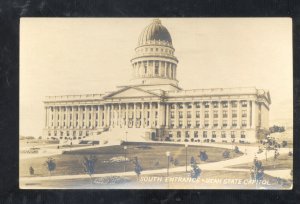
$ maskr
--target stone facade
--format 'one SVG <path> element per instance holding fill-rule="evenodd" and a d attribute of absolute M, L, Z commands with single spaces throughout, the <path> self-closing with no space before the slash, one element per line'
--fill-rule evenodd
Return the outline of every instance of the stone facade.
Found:
<path fill-rule="evenodd" d="M 118 90 L 105 94 L 50 96 L 44 101 L 45 109 L 45 119 L 44 136 L 48 139 L 54 139 L 65 140 L 69 139 L 80 140 L 99 134 L 110 129 L 141 129 L 149 140 L 162 140 L 200 142 L 255 142 L 257 129 L 268 128 L 269 106 L 271 102 L 269 91 L 253 88 L 229 88 L 182 90 L 178 85 L 176 77 L 178 59 L 174 55 L 175 50 L 172 45 L 172 39 L 166 28 L 156 19 L 145 29 L 140 36 L 135 55 L 131 61 L 132 65 L 132 79 L 126 86 L 118 87 Z"/>

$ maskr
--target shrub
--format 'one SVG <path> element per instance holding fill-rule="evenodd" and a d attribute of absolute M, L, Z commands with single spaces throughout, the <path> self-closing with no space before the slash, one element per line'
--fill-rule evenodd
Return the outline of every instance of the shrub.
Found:
<path fill-rule="evenodd" d="M 201 161 L 206 161 L 208 159 L 208 155 L 207 155 L 206 151 L 200 151 L 200 153 L 199 157 Z"/>
<path fill-rule="evenodd" d="M 225 150 L 223 153 L 223 158 L 229 158 L 230 157 L 230 153 L 229 150 Z"/>

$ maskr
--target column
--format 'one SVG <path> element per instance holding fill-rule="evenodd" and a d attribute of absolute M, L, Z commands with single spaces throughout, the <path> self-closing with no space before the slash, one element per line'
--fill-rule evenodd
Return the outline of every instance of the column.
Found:
<path fill-rule="evenodd" d="M 169 119 L 170 121 L 169 112 L 169 104 L 168 103 L 164 104 L 166 105 L 166 128 L 170 127 L 169 126 Z"/>
<path fill-rule="evenodd" d="M 151 129 L 152 125 L 152 121 L 153 123 L 152 118 L 152 102 L 149 103 L 150 108 L 149 109 L 150 113 L 149 120 L 149 126 Z"/>
<path fill-rule="evenodd" d="M 237 128 L 241 128 L 241 119 L 242 121 L 241 112 L 241 100 L 238 100 L 237 103 Z"/>
<path fill-rule="evenodd" d="M 223 108 L 222 104 L 223 106 L 222 101 L 219 101 L 218 114 L 218 127 L 221 128 L 222 126 L 223 112 Z"/>
<path fill-rule="evenodd" d="M 70 128 L 74 128 L 76 124 L 75 121 L 76 121 L 75 114 L 75 106 L 72 106 L 72 124 Z"/>
<path fill-rule="evenodd" d="M 176 103 L 174 103 L 175 107 L 174 112 L 174 127 L 177 128 L 178 128 L 178 104 Z"/>
<path fill-rule="evenodd" d="M 200 127 L 204 128 L 204 124 L 205 118 L 204 117 L 205 103 L 203 100 L 200 104 Z"/>
<path fill-rule="evenodd" d="M 118 127 L 121 127 L 121 105 L 119 102 L 118 109 L 119 107 L 118 114 Z"/>
<path fill-rule="evenodd" d="M 89 114 L 88 110 L 88 106 L 85 106 L 85 126 L 87 130 L 88 128 L 89 123 L 88 125 L 89 118 L 89 116 L 88 112 Z"/>
<path fill-rule="evenodd" d="M 69 128 L 70 114 L 70 112 L 69 108 L 71 107 L 68 106 L 64 107 L 66 108 L 66 118 L 65 123 L 68 130 Z"/>
<path fill-rule="evenodd" d="M 128 104 L 127 102 L 126 104 L 126 120 L 125 118 L 126 123 L 126 127 L 128 127 L 128 121 L 129 117 L 128 116 L 129 112 L 128 107 L 129 109 Z"/>
<path fill-rule="evenodd" d="M 183 128 L 187 128 L 187 118 L 188 120 L 187 115 L 187 103 L 183 103 Z"/>
<path fill-rule="evenodd" d="M 47 128 L 47 120 L 48 122 L 47 114 L 48 116 L 47 111 L 47 107 L 44 108 L 45 110 L 44 114 L 45 112 L 45 128 Z"/>
<path fill-rule="evenodd" d="M 136 128 L 136 103 L 134 103 L 133 117 L 133 128 Z"/>
<path fill-rule="evenodd" d="M 251 113 L 251 120 L 252 120 L 251 124 L 251 128 L 256 128 L 255 112 L 255 106 L 256 106 L 255 102 L 256 104 L 255 100 L 251 100 L 252 107 L 251 105 L 252 108 Z"/>
<path fill-rule="evenodd" d="M 163 113 L 163 104 L 162 106 L 160 102 L 158 102 L 158 111 L 157 109 L 158 113 L 158 120 L 157 124 L 159 128 L 163 125 L 163 117 L 162 119 Z"/>
<path fill-rule="evenodd" d="M 192 117 L 191 120 L 191 126 L 192 128 L 196 128 L 196 112 L 195 107 L 195 103 L 193 100 L 192 105 L 192 109 L 191 114 L 192 112 L 191 117 Z"/>
<path fill-rule="evenodd" d="M 106 128 L 107 124 L 107 106 L 108 105 L 104 104 L 104 125 Z"/>
<path fill-rule="evenodd" d="M 144 128 L 145 126 L 144 113 L 144 102 L 142 102 L 141 105 L 141 127 Z"/>
<path fill-rule="evenodd" d="M 232 121 L 232 111 L 231 102 L 232 101 L 228 100 L 228 121 L 227 126 L 230 130 L 231 129 Z"/>
<path fill-rule="evenodd" d="M 213 126 L 213 101 L 210 101 L 209 104 L 209 128 L 212 128 Z"/>
<path fill-rule="evenodd" d="M 250 122 L 251 124 L 250 117 L 251 119 L 250 114 L 251 116 L 250 110 L 250 105 L 251 107 L 250 103 L 250 100 L 247 100 L 247 118 L 246 116 L 247 122 L 247 128 L 250 128 Z"/>

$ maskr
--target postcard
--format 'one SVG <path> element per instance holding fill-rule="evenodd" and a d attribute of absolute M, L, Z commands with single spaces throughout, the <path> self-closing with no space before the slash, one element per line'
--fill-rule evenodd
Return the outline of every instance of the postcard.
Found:
<path fill-rule="evenodd" d="M 293 188 L 293 80 L 292 49 L 292 20 L 287 18 L 152 18 L 20 18 L 20 136 L 19 185 L 21 189 L 248 189 L 289 190 Z"/>

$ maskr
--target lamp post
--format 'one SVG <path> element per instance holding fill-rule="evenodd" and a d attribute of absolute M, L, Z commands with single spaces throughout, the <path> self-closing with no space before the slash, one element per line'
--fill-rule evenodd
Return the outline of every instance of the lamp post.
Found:
<path fill-rule="evenodd" d="M 127 147 L 128 146 L 124 146 L 124 159 L 125 157 L 124 164 L 124 172 L 126 172 L 126 155 L 127 151 L 126 153 Z"/>
<path fill-rule="evenodd" d="M 187 171 L 187 152 L 188 144 L 186 142 L 185 146 L 186 154 L 186 173 Z"/>
<path fill-rule="evenodd" d="M 166 152 L 167 160 L 167 176 L 169 176 L 169 162 L 170 152 L 168 151 Z"/>

